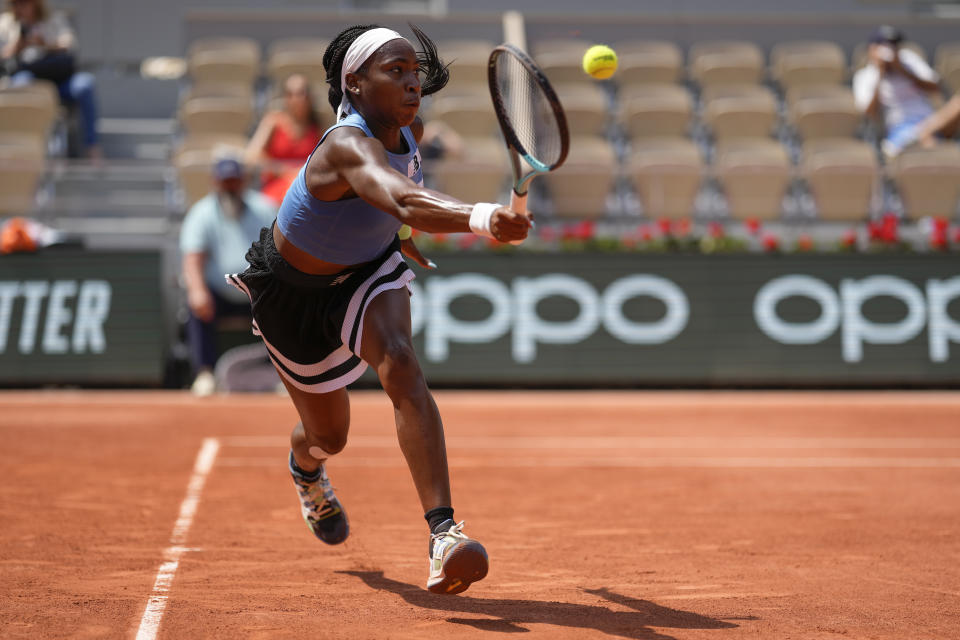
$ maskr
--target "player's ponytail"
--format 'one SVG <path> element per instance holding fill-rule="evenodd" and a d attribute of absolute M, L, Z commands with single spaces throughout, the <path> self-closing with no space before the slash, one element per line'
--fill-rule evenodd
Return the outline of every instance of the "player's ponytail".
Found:
<path fill-rule="evenodd" d="M 420 44 L 420 49 L 417 53 L 417 58 L 421 74 L 421 95 L 426 96 L 437 92 L 444 88 L 449 80 L 449 72 L 448 67 L 440 58 L 435 44 L 419 27 L 408 23 Z"/>

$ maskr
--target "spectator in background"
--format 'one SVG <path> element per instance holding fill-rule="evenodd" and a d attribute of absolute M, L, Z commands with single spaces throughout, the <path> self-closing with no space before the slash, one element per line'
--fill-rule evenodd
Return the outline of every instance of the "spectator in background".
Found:
<path fill-rule="evenodd" d="M 898 29 L 886 25 L 879 27 L 871 39 L 868 50 L 868 61 L 865 67 L 857 71 L 853 79 L 854 96 L 859 109 L 869 115 L 882 117 L 886 128 L 886 136 L 881 145 L 885 155 L 892 158 L 909 146 L 919 142 L 925 146 L 932 146 L 938 136 L 953 136 L 960 121 L 960 97 L 956 96 L 938 111 L 931 101 L 931 94 L 939 90 L 939 76 L 918 53 L 901 47 L 904 37 Z"/>
<path fill-rule="evenodd" d="M 261 191 L 279 206 L 283 199 L 289 186 L 319 141 L 321 133 L 307 78 L 299 74 L 293 74 L 286 79 L 283 86 L 283 109 L 269 112 L 265 114 L 247 147 L 246 159 L 249 166 L 260 166 Z"/>
<path fill-rule="evenodd" d="M 94 89 L 94 78 L 91 73 L 77 71 L 75 55 L 76 39 L 67 19 L 62 13 L 49 11 L 44 0 L 7 0 L 8 11 L 0 15 L 0 56 L 4 73 L 10 74 L 12 86 L 28 84 L 36 78 L 53 82 L 57 85 L 62 103 L 76 106 L 79 112 L 87 155 L 98 161 L 102 156 L 96 130 L 97 110 Z"/>
<path fill-rule="evenodd" d="M 234 154 L 221 150 L 216 153 L 213 168 L 213 191 L 193 205 L 184 219 L 180 236 L 180 246 L 183 257 L 183 276 L 190 314 L 186 330 L 196 377 L 191 390 L 197 395 L 209 395 L 215 391 L 213 368 L 217 360 L 216 321 L 225 317 L 250 317 L 250 302 L 246 295 L 225 282 L 225 275 L 246 268 L 245 255 L 250 245 L 259 238 L 261 228 L 271 226 L 277 210 L 264 195 L 246 189 L 246 179 L 239 152 Z"/>

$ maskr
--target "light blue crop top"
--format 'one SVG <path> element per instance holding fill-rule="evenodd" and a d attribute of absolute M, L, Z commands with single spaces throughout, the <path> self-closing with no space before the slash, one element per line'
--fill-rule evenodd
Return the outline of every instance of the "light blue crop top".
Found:
<path fill-rule="evenodd" d="M 285 195 L 277 216 L 277 224 L 284 237 L 295 246 L 318 259 L 338 264 L 352 265 L 375 259 L 387 249 L 402 225 L 398 219 L 368 203 L 359 197 L 335 201 L 320 201 L 308 191 L 305 181 L 305 170 L 309 157 Z M 409 127 L 403 127 L 402 134 L 409 151 L 403 154 L 386 153 L 390 166 L 418 184 L 423 185 L 421 158 L 415 139 Z M 352 113 L 326 131 L 314 151 L 321 145 L 329 133 L 338 127 L 349 126 L 360 128 L 369 138 L 374 136 L 359 113 Z"/>

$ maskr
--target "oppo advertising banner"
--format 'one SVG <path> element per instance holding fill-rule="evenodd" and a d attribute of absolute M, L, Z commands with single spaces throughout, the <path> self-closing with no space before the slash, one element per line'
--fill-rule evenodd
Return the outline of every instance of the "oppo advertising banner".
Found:
<path fill-rule="evenodd" d="M 156 252 L 95 252 L 62 248 L 37 253 L 0 256 L 0 384 L 8 385 L 53 383 L 128 384 L 160 384 L 164 365 L 164 323 L 160 286 L 161 255 Z"/>
<path fill-rule="evenodd" d="M 960 384 L 960 263 L 955 256 L 812 255 L 804 256 L 733 255 L 713 256 L 580 253 L 516 254 L 438 254 L 439 271 L 418 271 L 412 302 L 415 341 L 429 381 L 456 384 L 744 384 Z"/>

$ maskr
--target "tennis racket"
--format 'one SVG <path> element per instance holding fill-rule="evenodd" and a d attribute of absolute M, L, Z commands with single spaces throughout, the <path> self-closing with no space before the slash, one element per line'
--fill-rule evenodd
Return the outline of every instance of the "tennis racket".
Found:
<path fill-rule="evenodd" d="M 510 206 L 513 211 L 525 214 L 528 189 L 531 180 L 538 175 L 550 172 L 562 165 L 568 153 L 569 135 L 565 115 L 556 93 L 541 70 L 527 54 L 515 46 L 504 44 L 493 49 L 489 59 L 488 78 L 492 101 L 510 156 L 514 178 Z"/>

